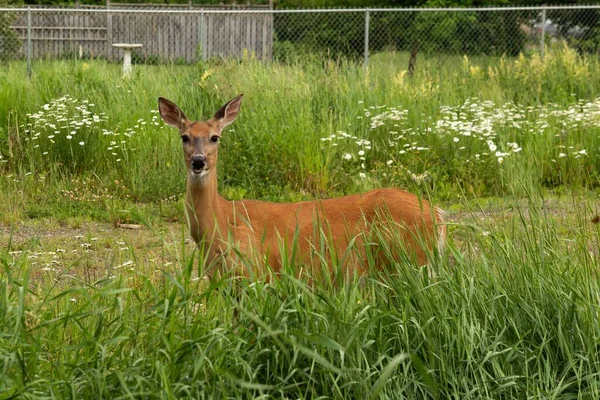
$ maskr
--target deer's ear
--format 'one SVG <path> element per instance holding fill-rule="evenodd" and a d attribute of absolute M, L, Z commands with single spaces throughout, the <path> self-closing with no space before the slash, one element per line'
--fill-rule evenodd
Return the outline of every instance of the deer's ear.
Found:
<path fill-rule="evenodd" d="M 241 102 L 244 94 L 241 94 L 236 97 L 228 102 L 217 111 L 213 117 L 219 124 L 220 129 L 223 129 L 234 121 L 240 110 Z"/>
<path fill-rule="evenodd" d="M 164 122 L 181 130 L 190 122 L 185 115 L 178 106 L 174 103 L 164 98 L 159 97 L 159 111 L 162 118 Z"/>

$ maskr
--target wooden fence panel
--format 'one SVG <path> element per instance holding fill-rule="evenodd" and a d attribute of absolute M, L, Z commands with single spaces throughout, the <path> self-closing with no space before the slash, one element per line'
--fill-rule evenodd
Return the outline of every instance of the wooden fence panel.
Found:
<path fill-rule="evenodd" d="M 31 14 L 32 30 L 32 58 L 50 58 L 80 56 L 96 58 L 100 57 L 116 61 L 122 58 L 122 52 L 111 45 L 115 43 L 139 43 L 144 46 L 136 52 L 147 60 L 188 62 L 214 57 L 240 58 L 245 54 L 254 54 L 257 58 L 266 60 L 272 58 L 273 34 L 273 15 L 267 12 L 242 14 L 230 13 L 141 13 L 116 11 L 112 12 L 96 12 L 90 9 L 81 9 L 81 12 L 65 12 L 47 11 L 32 9 Z M 22 54 L 26 54 L 27 38 L 27 13 L 20 13 L 11 25 L 23 43 L 21 50 Z"/>
<path fill-rule="evenodd" d="M 207 26 L 207 42 L 206 55 L 208 58 L 213 57 L 230 57 L 241 58 L 246 52 L 248 55 L 253 54 L 259 59 L 265 60 L 272 58 L 273 32 L 272 14 L 212 14 L 206 14 Z"/>

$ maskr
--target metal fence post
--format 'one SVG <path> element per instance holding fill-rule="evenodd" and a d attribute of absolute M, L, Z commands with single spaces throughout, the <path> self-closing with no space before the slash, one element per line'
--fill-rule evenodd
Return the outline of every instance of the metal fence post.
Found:
<path fill-rule="evenodd" d="M 369 23 L 370 17 L 369 8 L 365 8 L 365 22 L 364 43 L 364 66 L 368 68 L 369 58 Z"/>
<path fill-rule="evenodd" d="M 207 25 L 205 15 L 203 7 L 200 12 L 200 60 L 205 61 L 207 58 L 207 43 L 206 38 L 204 32 L 205 32 L 205 28 Z"/>
<path fill-rule="evenodd" d="M 31 22 L 31 11 L 30 7 L 28 7 L 27 18 L 27 78 L 31 78 L 32 71 L 31 60 L 32 47 L 31 28 L 32 23 Z"/>
<path fill-rule="evenodd" d="M 542 59 L 544 58 L 545 52 L 545 37 L 546 17 L 546 9 L 545 4 L 542 8 L 542 18 L 541 29 L 540 50 L 540 54 Z"/>
<path fill-rule="evenodd" d="M 112 35 L 113 37 L 113 32 L 112 15 L 109 11 L 106 14 L 106 55 L 108 60 L 112 60 L 111 54 L 113 50 L 112 44 L 113 40 Z M 106 0 L 106 9 L 109 10 L 110 8 L 110 0 Z"/>

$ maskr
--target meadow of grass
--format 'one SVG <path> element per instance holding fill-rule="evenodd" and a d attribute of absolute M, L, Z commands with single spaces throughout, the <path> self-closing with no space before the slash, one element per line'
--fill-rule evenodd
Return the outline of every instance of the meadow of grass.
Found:
<path fill-rule="evenodd" d="M 0 397 L 169 398 L 596 398 L 600 396 L 598 247 L 600 230 L 590 221 L 598 210 L 595 204 L 599 155 L 600 89 L 599 60 L 556 45 L 543 60 L 534 55 L 515 58 L 420 58 L 415 77 L 407 77 L 405 54 L 374 55 L 369 69 L 344 61 L 304 60 L 287 64 L 263 64 L 253 60 L 209 62 L 191 66 L 135 66 L 132 79 L 121 80 L 119 66 L 95 60 L 37 61 L 30 81 L 21 62 L 4 65 L 0 75 Z M 158 95 L 174 100 L 193 119 L 208 118 L 220 105 L 240 92 L 246 93 L 240 116 L 224 134 L 220 152 L 220 190 L 227 198 L 259 198 L 286 201 L 351 193 L 377 187 L 398 186 L 431 198 L 449 211 L 449 241 L 445 256 L 433 262 L 436 278 L 411 265 L 398 264 L 386 272 L 339 285 L 327 280 L 310 285 L 290 272 L 302 266 L 286 265 L 282 277 L 271 282 L 211 282 L 199 279 L 205 266 L 183 226 L 184 171 L 178 134 L 163 124 L 156 112 Z M 128 231 L 114 227 L 120 221 L 140 223 L 144 229 Z"/>

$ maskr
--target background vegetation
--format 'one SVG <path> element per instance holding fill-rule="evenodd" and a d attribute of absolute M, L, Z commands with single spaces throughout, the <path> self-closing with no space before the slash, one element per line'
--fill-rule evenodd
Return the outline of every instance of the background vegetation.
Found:
<path fill-rule="evenodd" d="M 370 53 L 389 50 L 406 51 L 417 48 L 419 53 L 441 54 L 494 55 L 515 56 L 528 49 L 528 30 L 532 36 L 541 29 L 540 12 L 523 10 L 515 12 L 410 13 L 371 13 Z M 364 46 L 364 15 L 360 14 L 319 13 L 315 14 L 280 14 L 274 19 L 275 55 L 283 59 L 290 53 L 327 51 L 328 56 L 341 56 L 358 59 L 362 57 Z M 409 7 L 475 7 L 498 6 L 523 6 L 522 2 L 509 0 L 484 1 L 472 0 L 445 1 L 435 0 L 345 0 L 323 0 L 309 1 L 281 0 L 273 2 L 258 0 L 240 3 L 244 6 L 268 6 L 278 9 L 343 7 L 348 8 Z M 597 27 L 600 15 L 597 9 L 577 10 L 549 10 L 546 16 L 561 37 L 569 40 L 570 45 L 580 52 L 598 53 L 599 33 Z M 73 1 L 51 0 L 5 0 L 4 3 L 12 5 L 25 4 L 72 6 L 76 4 L 87 5 L 105 5 L 106 1 L 92 0 Z M 574 1 L 531 1 L 527 5 L 546 5 L 593 4 L 598 2 Z M 137 4 L 189 4 L 185 1 L 157 0 L 134 0 L 120 3 Z M 235 6 L 240 2 L 208 0 L 197 4 L 226 7 Z M 0 54 L 0 58 L 8 58 L 11 54 Z M 8 41 L 4 48 L 13 48 Z M 10 34 L 7 30 L 2 36 Z M 5 19 L 11 16 L 6 14 Z"/>
<path fill-rule="evenodd" d="M 121 80 L 119 66 L 99 61 L 38 61 L 34 67 L 35 76 L 27 82 L 22 62 L 9 63 L 0 73 L 3 88 L 0 139 L 1 169 L 22 179 L 48 180 L 51 187 L 56 179 L 82 173 L 96 175 L 106 182 L 120 181 L 128 197 L 146 202 L 177 197 L 183 192 L 184 171 L 177 134 L 163 124 L 156 113 L 156 99 L 161 95 L 176 101 L 191 117 L 208 119 L 219 106 L 240 92 L 246 93 L 241 117 L 226 135 L 221 149 L 220 175 L 225 191 L 253 197 L 333 196 L 371 187 L 413 184 L 415 176 L 440 199 L 452 199 L 465 190 L 479 196 L 512 194 L 515 184 L 526 178 L 549 189 L 576 184 L 595 189 L 598 105 L 595 99 L 599 86 L 597 57 L 584 57 L 560 44 L 542 61 L 538 55 L 494 58 L 450 57 L 441 65 L 438 58 L 421 60 L 415 76 L 411 79 L 402 68 L 408 64 L 406 53 L 380 54 L 365 73 L 364 66 L 343 60 L 322 62 L 317 58 L 282 64 L 264 64 L 250 58 L 240 61 L 218 61 L 188 66 L 136 66 L 133 79 Z M 266 89 L 265 80 L 274 84 Z"/>

